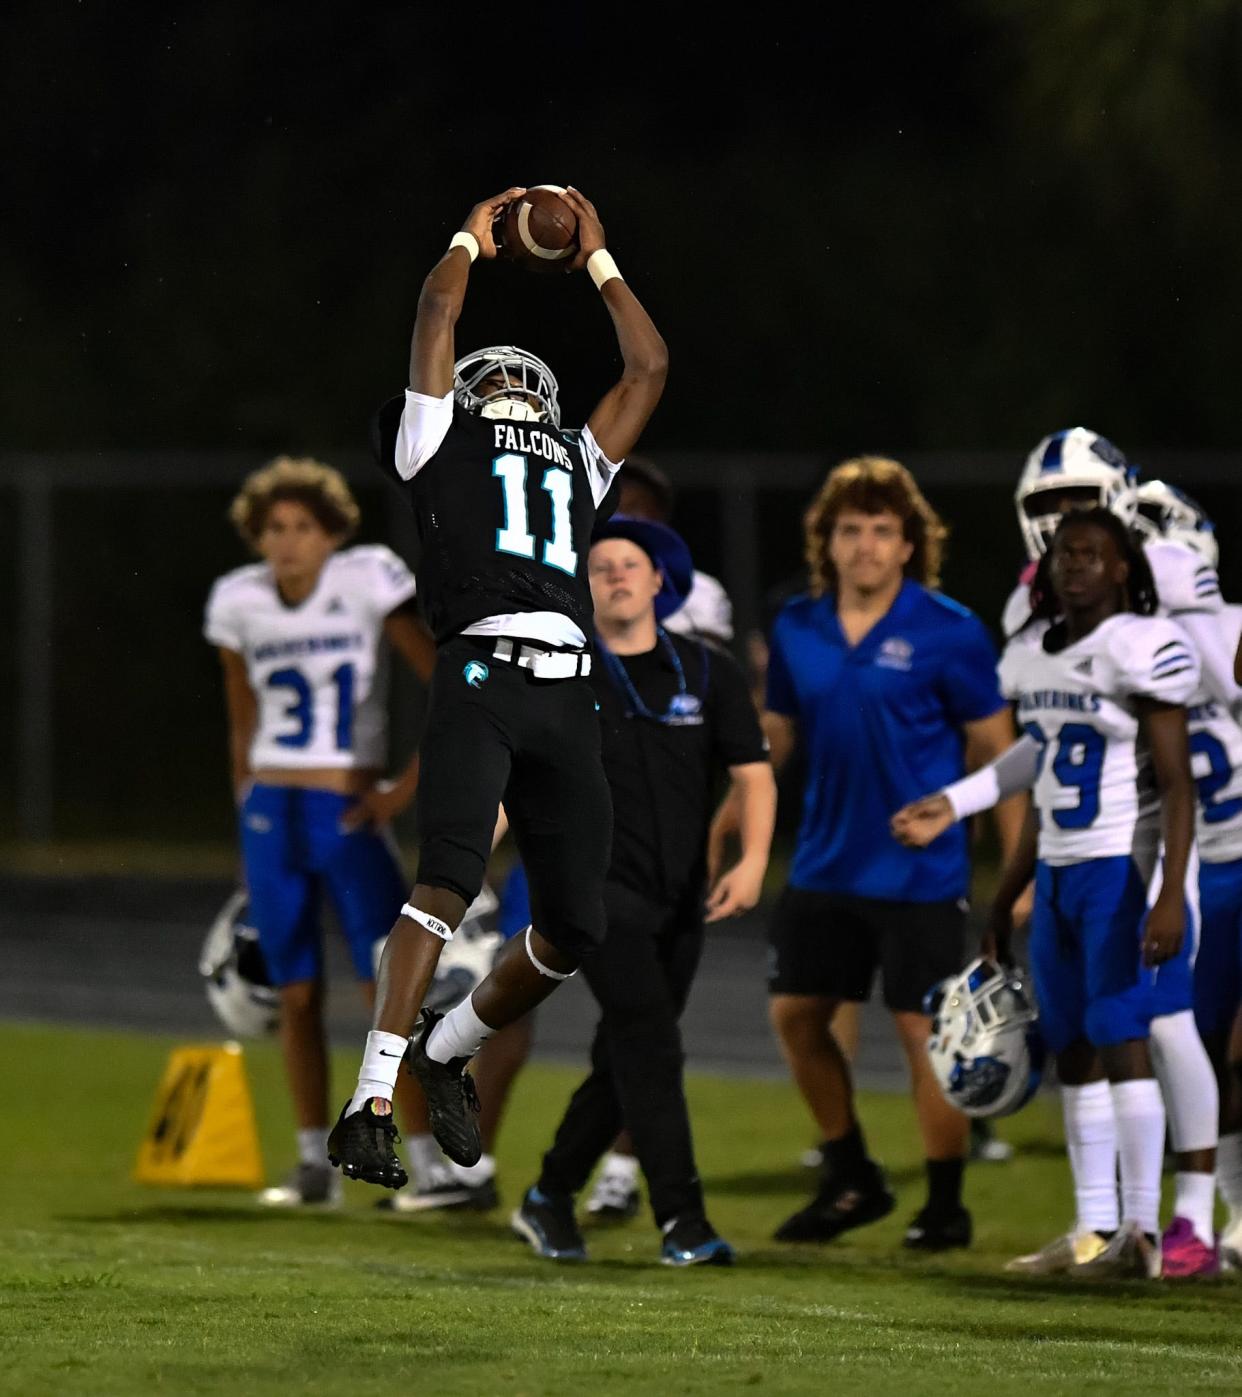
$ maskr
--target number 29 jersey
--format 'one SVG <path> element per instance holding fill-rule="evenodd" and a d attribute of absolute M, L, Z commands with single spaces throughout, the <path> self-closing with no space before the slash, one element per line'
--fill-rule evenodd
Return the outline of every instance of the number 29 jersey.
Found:
<path fill-rule="evenodd" d="M 1227 706 L 1202 683 L 1189 702 L 1187 713 L 1192 772 L 1197 786 L 1197 843 L 1204 863 L 1221 863 L 1242 860 L 1242 728 Z M 1220 616 L 1220 642 L 1231 653 L 1237 649 L 1242 632 L 1242 606 L 1227 605 Z"/>
<path fill-rule="evenodd" d="M 387 717 L 388 653 L 382 630 L 385 617 L 415 594 L 415 580 L 404 563 L 387 546 L 369 545 L 342 550 L 327 558 L 312 594 L 296 607 L 283 602 L 267 563 L 241 567 L 216 580 L 208 600 L 204 630 L 208 642 L 242 654 L 259 710 L 250 753 L 251 768 L 380 768 L 387 762 Z"/>
<path fill-rule="evenodd" d="M 1132 854 L 1145 865 L 1153 862 L 1160 842 L 1160 802 L 1150 755 L 1143 740 L 1138 715 L 1139 700 L 1146 698 L 1169 704 L 1187 704 L 1199 682 L 1198 660 L 1180 627 L 1172 620 L 1124 613 L 1105 620 L 1091 634 L 1050 654 L 1043 646 L 1049 633 L 1019 635 L 1007 645 L 998 668 L 1002 692 L 1017 704 L 1019 724 L 1041 747 L 1033 798 L 1039 818 L 1039 858 L 1048 864 L 1060 865 Z"/>

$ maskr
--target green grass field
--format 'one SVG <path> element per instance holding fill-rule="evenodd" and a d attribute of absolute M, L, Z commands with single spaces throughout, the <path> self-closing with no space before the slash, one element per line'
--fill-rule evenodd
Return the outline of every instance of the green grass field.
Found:
<path fill-rule="evenodd" d="M 1001 1276 L 1002 1261 L 1059 1230 L 1071 1213 L 1054 1100 L 1042 1098 L 1004 1129 L 1022 1153 L 1010 1166 L 976 1166 L 966 1184 L 978 1238 L 971 1253 L 921 1260 L 897 1246 L 904 1223 L 921 1202 L 918 1151 L 907 1103 L 877 1096 L 862 1103 L 873 1144 L 898 1187 L 898 1212 L 849 1241 L 820 1249 L 779 1248 L 767 1239 L 808 1186 L 794 1160 L 810 1136 L 801 1108 L 787 1084 L 695 1077 L 691 1087 L 699 1154 L 713 1219 L 743 1254 L 736 1269 L 676 1271 L 657 1265 L 656 1231 L 648 1219 L 587 1233 L 592 1262 L 569 1269 L 539 1261 L 507 1233 L 507 1214 L 394 1219 L 371 1210 L 377 1191 L 350 1184 L 343 1213 L 311 1217 L 264 1214 L 240 1193 L 154 1190 L 130 1183 L 129 1170 L 171 1040 L 105 1032 L 0 1026 L 0 1057 L 9 1069 L 0 1114 L 6 1177 L 0 1200 L 0 1391 L 28 1394 L 239 1393 L 516 1394 L 790 1392 L 1177 1392 L 1242 1389 L 1242 1279 L 1185 1286 L 1038 1282 Z M 509 1204 L 527 1181 L 575 1077 L 567 1070 L 538 1067 L 520 1080 L 501 1148 L 501 1182 Z M 247 1051 L 270 1177 L 290 1163 L 290 1126 L 275 1049 L 265 1044 Z M 339 1082 L 352 1078 L 353 1060 L 339 1060 Z"/>

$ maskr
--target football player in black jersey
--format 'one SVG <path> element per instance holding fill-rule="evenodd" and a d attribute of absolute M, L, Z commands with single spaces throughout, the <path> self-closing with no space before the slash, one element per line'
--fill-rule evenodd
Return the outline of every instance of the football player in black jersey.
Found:
<path fill-rule="evenodd" d="M 376 1010 L 356 1090 L 328 1140 L 330 1158 L 349 1176 L 396 1189 L 407 1181 L 396 1151 L 390 1099 L 403 1056 L 426 1091 L 433 1133 L 451 1160 L 470 1166 L 480 1157 L 477 1098 L 465 1065 L 489 1035 L 527 1012 L 573 972 L 604 931 L 602 889 L 611 847 L 611 802 L 600 759 L 600 729 L 589 674 L 592 606 L 586 563 L 597 509 L 660 399 L 668 367 L 665 343 L 605 249 L 604 231 L 593 205 L 571 187 L 560 194 L 578 218 L 579 250 L 571 266 L 588 270 L 614 323 L 624 368 L 580 431 L 561 429 L 555 377 L 536 356 L 508 345 L 478 351 L 455 363 L 454 334 L 474 260 L 496 258 L 493 223 L 525 189 L 513 188 L 476 206 L 424 283 L 413 333 L 408 392 L 380 408 L 373 437 L 383 467 L 402 483 L 414 511 L 420 540 L 419 596 L 439 646 L 423 743 L 418 803 L 421 843 L 417 883 L 389 937 L 377 977 Z M 534 927 L 514 938 L 484 982 L 444 1018 L 420 1008 L 440 953 L 479 890 L 502 800 L 529 877 Z"/>

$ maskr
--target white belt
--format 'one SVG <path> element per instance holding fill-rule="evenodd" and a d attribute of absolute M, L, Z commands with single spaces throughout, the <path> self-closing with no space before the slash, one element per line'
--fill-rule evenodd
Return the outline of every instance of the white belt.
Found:
<path fill-rule="evenodd" d="M 589 675 L 591 667 L 591 655 L 586 652 L 561 652 L 551 651 L 506 637 L 496 639 L 493 655 L 498 660 L 528 669 L 538 678 L 558 679 Z"/>

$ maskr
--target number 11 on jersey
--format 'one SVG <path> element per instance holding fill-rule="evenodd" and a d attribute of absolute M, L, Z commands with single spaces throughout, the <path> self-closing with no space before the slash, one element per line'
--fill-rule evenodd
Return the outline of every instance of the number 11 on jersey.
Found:
<path fill-rule="evenodd" d="M 493 459 L 493 476 L 501 479 L 505 512 L 505 525 L 496 531 L 496 551 L 534 559 L 536 540 L 529 530 L 529 512 L 527 499 L 528 457 L 515 453 L 505 453 Z M 573 487 L 572 475 L 560 469 L 548 467 L 540 485 L 550 496 L 552 504 L 552 538 L 543 542 L 542 562 L 572 575 L 576 572 L 578 557 L 572 546 L 572 529 L 570 511 Z"/>

